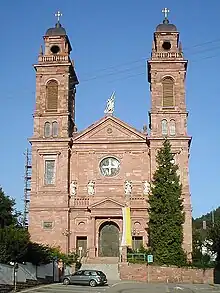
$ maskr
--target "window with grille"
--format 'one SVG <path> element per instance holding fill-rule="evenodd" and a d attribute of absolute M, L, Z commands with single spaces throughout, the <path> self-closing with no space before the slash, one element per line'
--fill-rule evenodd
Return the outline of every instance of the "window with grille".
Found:
<path fill-rule="evenodd" d="M 175 120 L 171 120 L 170 123 L 170 134 L 171 136 L 175 136 L 176 134 L 176 129 Z"/>
<path fill-rule="evenodd" d="M 47 101 L 46 106 L 47 111 L 57 111 L 58 103 L 58 85 L 57 81 L 53 80 L 52 80 L 48 82 L 46 86 L 46 97 Z"/>
<path fill-rule="evenodd" d="M 47 159 L 45 160 L 45 164 L 44 168 L 45 166 L 44 177 L 44 184 L 47 185 L 51 185 L 55 184 L 55 159 Z"/>
<path fill-rule="evenodd" d="M 58 135 L 58 124 L 55 120 L 52 124 L 52 135 L 53 137 L 57 137 Z"/>
<path fill-rule="evenodd" d="M 46 137 L 50 137 L 51 133 L 51 127 L 50 122 L 45 122 L 44 127 L 44 136 Z"/>
<path fill-rule="evenodd" d="M 168 134 L 168 129 L 167 120 L 163 119 L 162 122 L 162 135 L 164 135 L 164 136 Z"/>
<path fill-rule="evenodd" d="M 171 77 L 167 77 L 162 80 L 163 89 L 163 101 L 162 103 L 163 107 L 173 107 L 174 105 L 174 82 L 172 78 Z"/>
<path fill-rule="evenodd" d="M 141 236 L 133 236 L 132 239 L 132 247 L 134 251 L 138 251 L 143 245 L 143 237 Z"/>

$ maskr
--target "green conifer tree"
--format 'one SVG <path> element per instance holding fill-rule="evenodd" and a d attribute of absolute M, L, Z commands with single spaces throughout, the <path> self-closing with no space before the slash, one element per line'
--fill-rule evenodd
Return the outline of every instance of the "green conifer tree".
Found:
<path fill-rule="evenodd" d="M 169 141 L 165 139 L 163 146 L 158 152 L 156 159 L 157 165 L 157 169 L 154 174 L 152 182 L 151 191 L 149 198 L 149 243 L 153 253 L 155 261 L 160 264 L 175 265 L 180 266 L 186 263 L 186 255 L 182 247 L 183 239 L 183 225 L 185 218 L 181 196 L 182 186 L 181 186 L 179 177 L 177 174 L 178 167 L 174 162 L 174 157 L 171 151 L 171 146 Z"/>

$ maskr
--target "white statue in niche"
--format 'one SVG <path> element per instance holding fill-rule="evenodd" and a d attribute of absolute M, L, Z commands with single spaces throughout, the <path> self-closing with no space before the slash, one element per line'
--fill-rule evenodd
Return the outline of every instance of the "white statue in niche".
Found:
<path fill-rule="evenodd" d="M 91 180 L 88 182 L 87 189 L 88 195 L 90 195 L 90 196 L 95 194 L 95 182 Z"/>
<path fill-rule="evenodd" d="M 132 182 L 130 181 L 125 181 L 124 189 L 125 193 L 125 195 L 131 195 L 132 191 Z"/>
<path fill-rule="evenodd" d="M 148 195 L 150 191 L 150 183 L 148 181 L 144 181 L 143 184 L 143 193 L 144 195 Z"/>
<path fill-rule="evenodd" d="M 77 182 L 76 181 L 72 181 L 70 185 L 70 194 L 71 196 L 75 196 L 77 192 Z"/>

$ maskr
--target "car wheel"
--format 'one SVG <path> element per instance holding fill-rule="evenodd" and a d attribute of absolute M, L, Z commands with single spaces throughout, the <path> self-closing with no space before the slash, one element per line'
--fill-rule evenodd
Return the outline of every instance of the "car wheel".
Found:
<path fill-rule="evenodd" d="M 91 280 L 89 283 L 89 284 L 91 287 L 95 287 L 97 284 L 95 280 Z"/>
<path fill-rule="evenodd" d="M 65 278 L 63 281 L 64 286 L 65 285 L 69 285 L 70 283 L 69 279 Z"/>

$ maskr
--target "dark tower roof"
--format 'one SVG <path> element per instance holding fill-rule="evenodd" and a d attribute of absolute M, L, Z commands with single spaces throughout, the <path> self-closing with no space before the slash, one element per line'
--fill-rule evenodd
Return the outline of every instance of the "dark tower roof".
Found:
<path fill-rule="evenodd" d="M 168 19 L 166 17 L 161 25 L 160 23 L 156 28 L 156 32 L 177 32 L 177 28 L 174 24 L 170 24 Z"/>
<path fill-rule="evenodd" d="M 47 30 L 45 35 L 48 36 L 64 36 L 66 35 L 66 31 L 59 22 L 57 22 L 54 28 L 50 28 Z"/>

